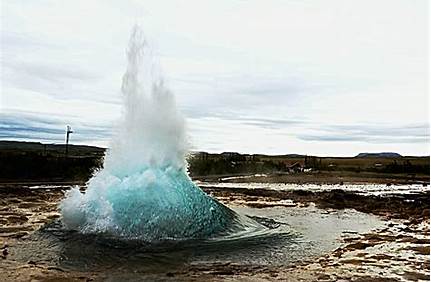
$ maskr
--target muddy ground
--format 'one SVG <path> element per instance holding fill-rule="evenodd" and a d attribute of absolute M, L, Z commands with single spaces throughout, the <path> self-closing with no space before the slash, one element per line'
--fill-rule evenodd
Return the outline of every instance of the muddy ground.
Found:
<path fill-rule="evenodd" d="M 417 184 L 426 185 L 430 185 L 430 178 L 429 174 L 390 173 L 385 173 L 367 172 L 363 171 L 359 172 L 345 171 L 313 171 L 309 172 L 287 173 L 246 174 L 234 175 L 217 175 L 197 176 L 193 179 L 205 182 L 219 182 L 242 183 L 246 182 L 253 183 L 268 183 L 313 184 L 338 184 L 342 183 L 357 184 L 382 184 L 393 185 L 391 184 L 402 185 Z"/>
<path fill-rule="evenodd" d="M 304 185 L 304 190 L 286 191 L 278 191 L 263 189 L 249 189 L 205 187 L 204 190 L 224 203 L 264 208 L 275 206 L 302 207 L 313 205 L 328 212 L 347 208 L 377 215 L 386 222 L 384 227 L 365 234 L 347 234 L 341 238 L 342 246 L 318 258 L 307 260 L 284 267 L 264 267 L 257 265 L 239 265 L 231 263 L 217 263 L 190 265 L 178 271 L 155 275 L 146 275 L 142 279 L 153 281 L 220 281 L 349 281 L 429 281 L 430 254 L 429 203 L 429 190 L 422 193 L 387 196 L 366 196 L 340 190 L 313 192 L 307 191 Z M 2 185 L 0 191 L 0 279 L 4 281 L 118 281 L 118 277 L 113 280 L 101 273 L 69 271 L 53 265 L 42 264 L 32 261 L 20 262 L 10 259 L 14 244 L 47 223 L 59 218 L 57 206 L 69 186 L 60 186 L 50 189 L 33 189 L 20 185 Z"/>

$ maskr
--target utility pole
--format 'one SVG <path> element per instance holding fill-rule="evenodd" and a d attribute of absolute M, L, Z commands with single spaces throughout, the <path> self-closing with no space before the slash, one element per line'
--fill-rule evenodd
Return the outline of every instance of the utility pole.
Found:
<path fill-rule="evenodd" d="M 68 151 L 69 137 L 70 133 L 74 133 L 73 132 L 70 126 L 68 125 L 67 124 L 66 133 L 66 145 L 65 154 L 67 159 L 68 155 Z"/>

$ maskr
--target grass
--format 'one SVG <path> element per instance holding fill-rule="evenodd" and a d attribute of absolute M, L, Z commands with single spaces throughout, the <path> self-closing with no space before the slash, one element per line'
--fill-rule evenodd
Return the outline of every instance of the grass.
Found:
<path fill-rule="evenodd" d="M 321 157 L 294 155 L 284 155 L 272 156 L 259 154 L 249 155 L 234 153 L 211 154 L 205 153 L 195 153 L 190 155 L 188 159 L 190 175 L 196 179 L 205 178 L 217 179 L 219 176 L 260 174 L 264 173 L 270 175 L 266 177 L 251 177 L 247 181 L 270 182 L 304 183 L 374 182 L 379 183 L 429 183 L 430 157 L 397 157 L 393 158 L 377 157 L 367 157 L 363 158 L 351 157 Z M 94 171 L 102 166 L 105 149 L 92 146 L 76 145 L 70 145 L 68 157 L 65 156 L 65 144 L 43 144 L 35 142 L 0 141 L 0 181 L 32 180 L 57 181 L 87 181 Z M 296 163 L 303 167 L 312 169 L 311 173 L 292 173 L 290 167 Z"/>

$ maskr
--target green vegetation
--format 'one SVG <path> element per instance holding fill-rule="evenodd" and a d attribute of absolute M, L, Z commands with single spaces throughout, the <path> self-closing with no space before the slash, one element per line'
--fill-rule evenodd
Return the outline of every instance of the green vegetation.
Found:
<path fill-rule="evenodd" d="M 412 173 L 425 174 L 429 175 L 430 166 L 429 163 L 429 157 L 408 157 L 386 158 L 333 158 L 329 157 L 327 158 L 316 158 L 320 160 L 313 168 L 323 171 L 341 171 L 364 172 L 391 173 Z"/>
<path fill-rule="evenodd" d="M 203 152 L 195 152 L 188 157 L 190 175 L 195 178 L 210 176 L 262 174 L 273 174 L 275 178 L 285 181 L 286 177 L 300 183 L 301 175 L 318 173 L 322 176 L 340 177 L 353 175 L 357 178 L 370 176 L 383 178 L 389 175 L 396 179 L 406 178 L 410 179 L 426 179 L 429 183 L 430 161 L 429 157 L 383 157 L 376 155 L 360 157 L 340 158 L 307 156 L 294 154 L 273 156 L 258 154 L 241 154 L 233 152 L 227 152 L 219 154 L 211 154 Z M 105 149 L 91 146 L 69 145 L 69 155 L 65 156 L 65 145 L 44 144 L 33 142 L 0 141 L 0 181 L 85 181 L 89 179 L 94 171 L 102 167 Z"/>
<path fill-rule="evenodd" d="M 222 175 L 233 174 L 256 173 L 269 173 L 283 170 L 284 165 L 278 161 L 266 160 L 262 160 L 256 155 L 243 155 L 236 153 L 208 154 L 209 153 L 194 153 L 188 159 L 190 176 Z"/>
<path fill-rule="evenodd" d="M 349 158 L 319 157 L 312 156 L 290 155 L 266 156 L 268 155 L 243 155 L 236 153 L 208 154 L 204 152 L 192 154 L 189 160 L 191 176 L 197 176 L 230 174 L 253 173 L 274 173 L 297 172 L 291 167 L 296 165 L 300 167 L 300 171 L 310 169 L 315 171 L 342 172 L 354 172 L 359 173 L 363 172 L 386 173 L 399 173 L 420 174 L 429 175 L 430 170 L 429 157 L 398 157 L 394 158 L 384 157 L 367 157 L 361 158 L 357 157 Z"/>
<path fill-rule="evenodd" d="M 65 154 L 65 145 L 44 144 L 33 142 L 0 141 L 0 181 L 24 181 L 28 180 L 49 181 L 85 181 L 90 178 L 94 170 L 101 167 L 105 149 L 96 147 L 73 145 L 69 146 L 69 152 L 67 158 Z"/>

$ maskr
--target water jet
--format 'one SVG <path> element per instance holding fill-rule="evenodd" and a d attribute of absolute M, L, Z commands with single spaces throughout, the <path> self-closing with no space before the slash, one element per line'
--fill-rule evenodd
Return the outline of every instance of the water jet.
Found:
<path fill-rule="evenodd" d="M 174 96 L 166 86 L 158 63 L 140 27 L 134 26 L 127 51 L 128 66 L 122 82 L 122 90 L 124 101 L 124 113 L 104 162 L 104 168 L 98 172 L 89 180 L 87 190 L 83 193 L 77 188 L 70 190 L 60 205 L 62 220 L 66 228 L 86 233 L 105 233 L 125 238 L 149 240 L 203 238 L 208 238 L 242 231 L 260 226 L 252 220 L 241 216 L 208 195 L 193 183 L 187 173 L 186 166 L 187 142 L 184 118 L 176 107 Z"/>

